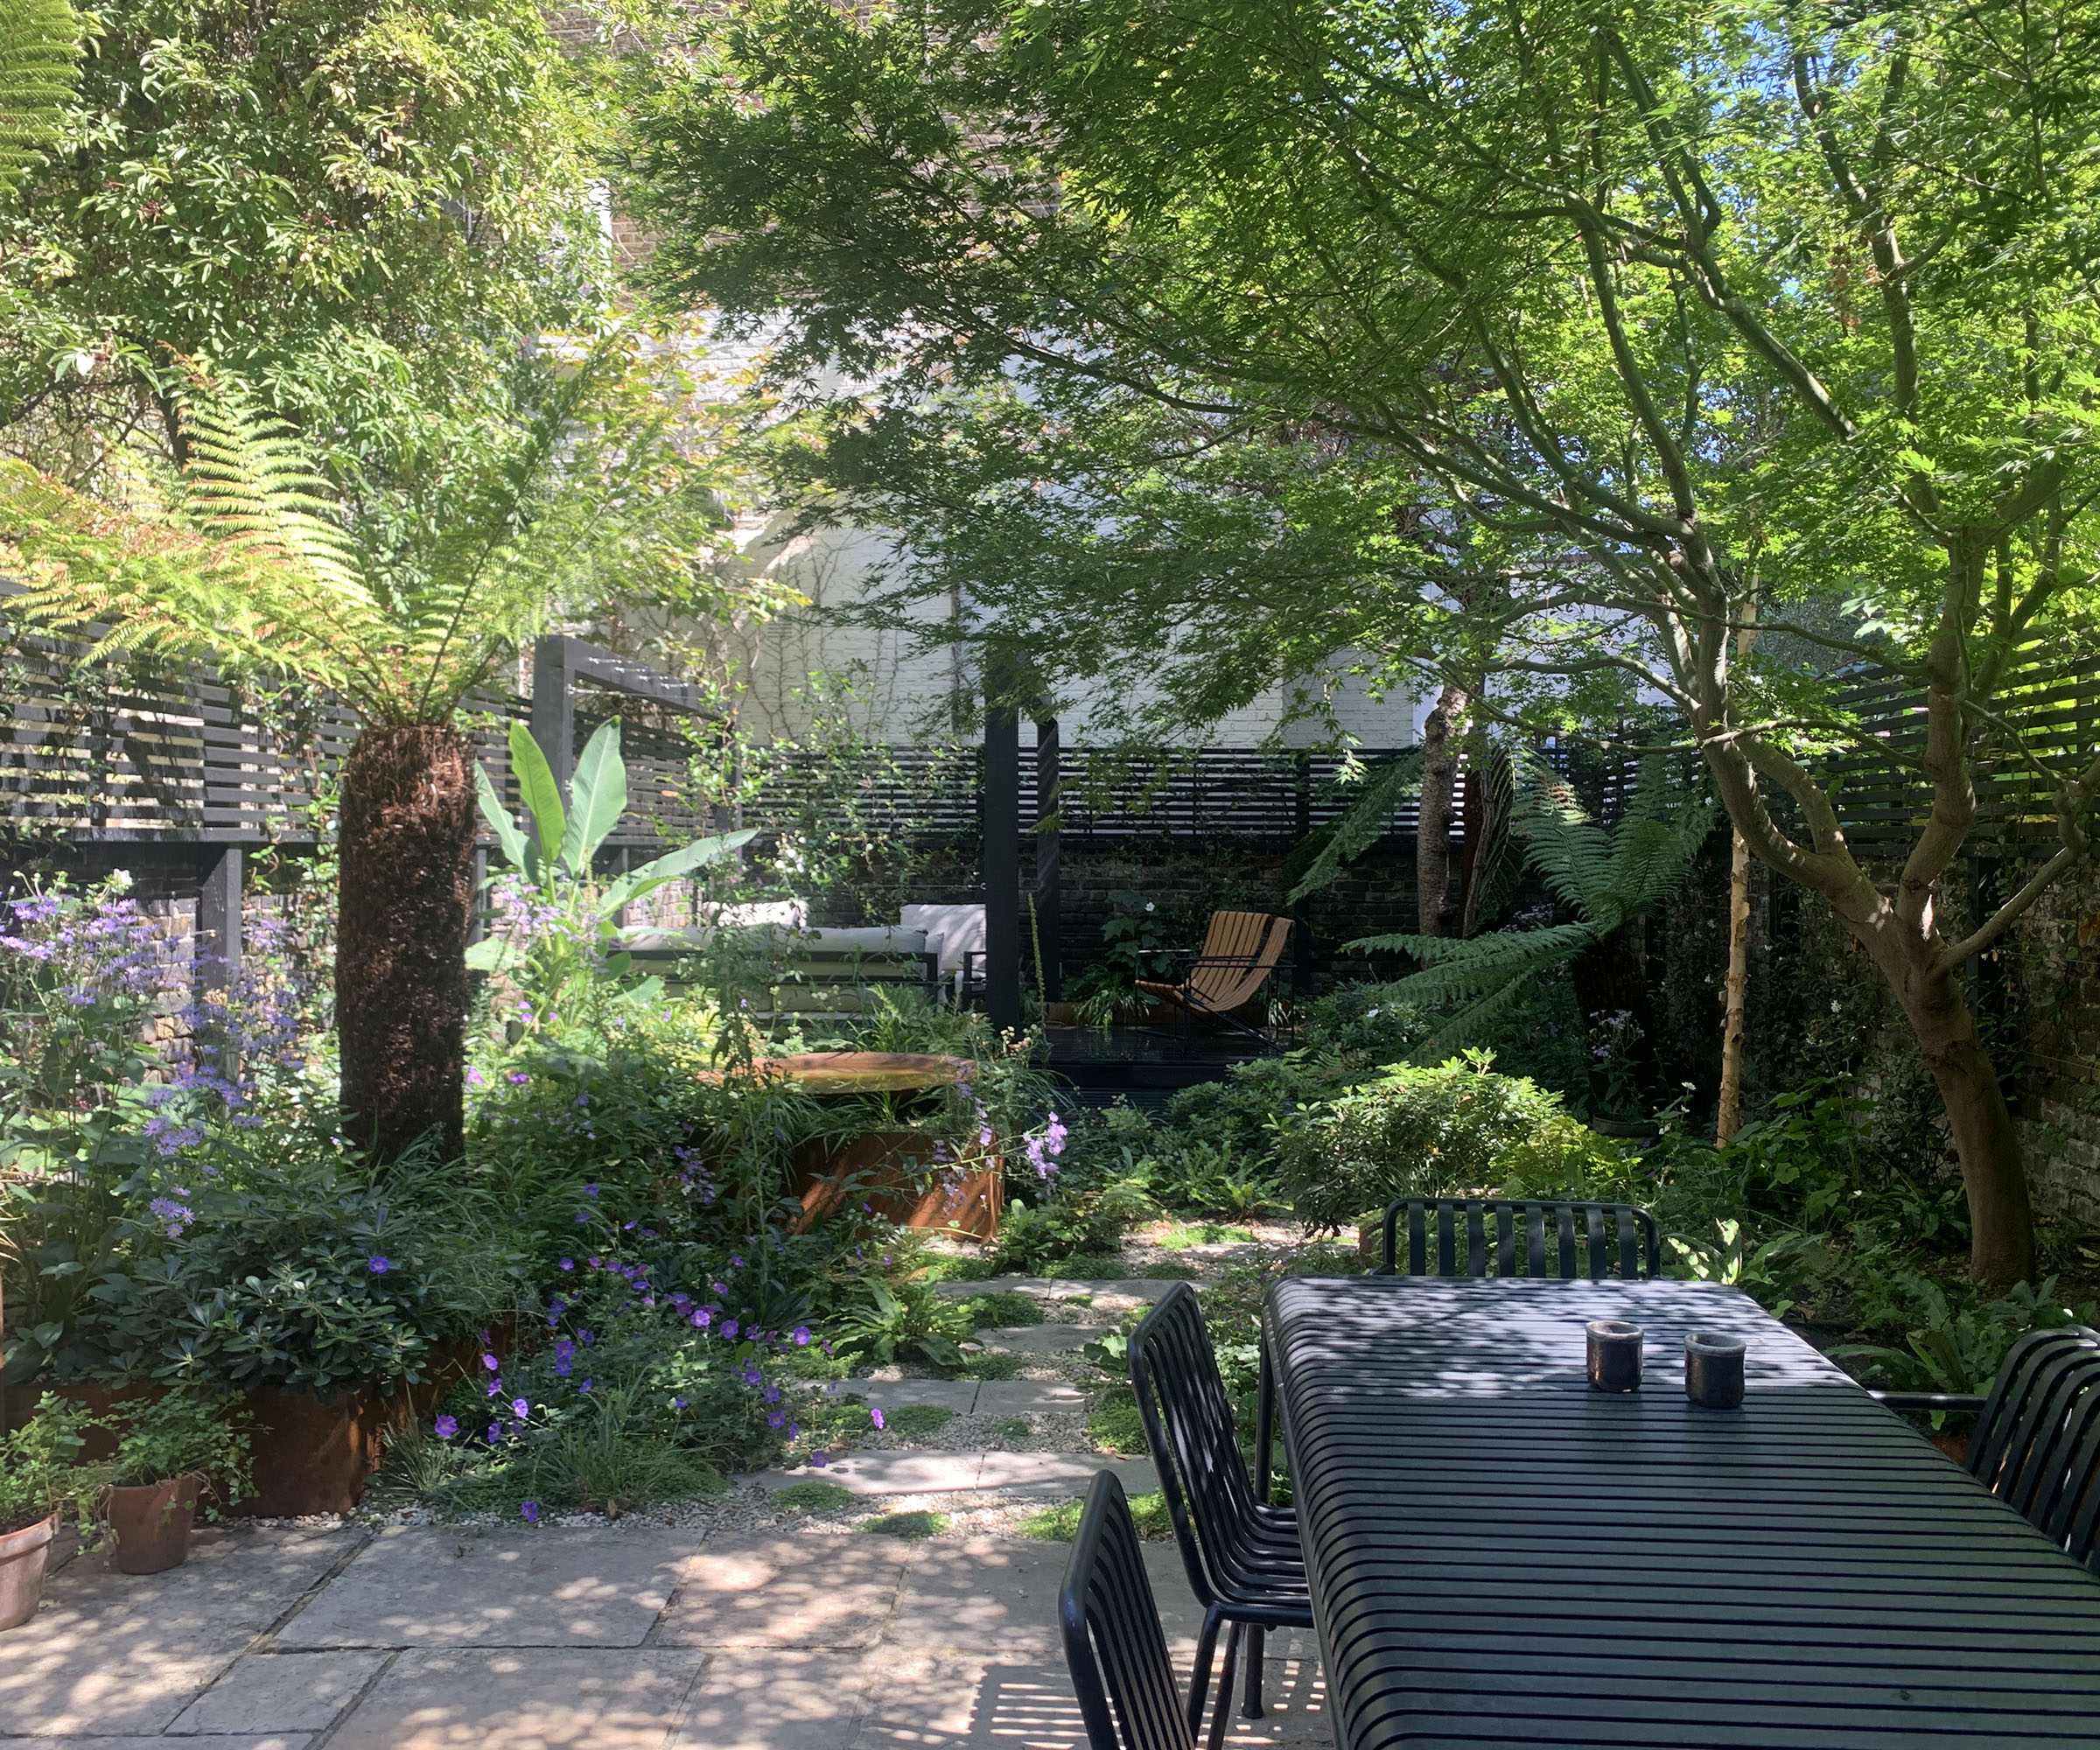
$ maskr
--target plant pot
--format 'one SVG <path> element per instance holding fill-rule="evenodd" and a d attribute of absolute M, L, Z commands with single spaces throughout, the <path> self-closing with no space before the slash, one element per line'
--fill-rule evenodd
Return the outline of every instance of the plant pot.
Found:
<path fill-rule="evenodd" d="M 186 1562 L 202 1478 L 192 1475 L 148 1485 L 111 1488 L 105 1513 L 115 1543 L 110 1563 L 119 1572 L 130 1574 L 155 1574 Z"/>
<path fill-rule="evenodd" d="M 0 1630 L 10 1629 L 29 1620 L 39 1606 L 49 1550 L 58 1527 L 56 1513 L 38 1522 L 0 1536 Z"/>
<path fill-rule="evenodd" d="M 850 1194 L 874 1214 L 909 1227 L 988 1243 L 995 1241 L 1004 1202 L 1004 1165 L 995 1157 L 977 1157 L 950 1164 L 924 1184 L 931 1164 L 924 1156 L 932 1141 L 922 1133 L 871 1131 L 831 1144 L 816 1144 L 804 1149 L 794 1188 L 805 1213 L 792 1224 L 795 1231 L 806 1230 L 816 1220 L 845 1208 Z"/>

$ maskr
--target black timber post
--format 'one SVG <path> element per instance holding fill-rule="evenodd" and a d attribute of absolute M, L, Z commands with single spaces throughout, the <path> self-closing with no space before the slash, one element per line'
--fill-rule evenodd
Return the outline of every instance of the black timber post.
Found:
<path fill-rule="evenodd" d="M 224 850 L 203 881 L 200 894 L 195 928 L 196 980 L 200 994 L 230 991 L 237 978 L 242 954 L 242 910 L 243 885 L 243 850 L 236 846 Z"/>
<path fill-rule="evenodd" d="M 1018 723 L 1014 707 L 997 696 L 1003 677 L 996 667 L 988 676 L 984 747 L 984 833 L 983 871 L 985 886 L 986 1011 L 995 1028 L 1018 1030 L 1021 1019 L 1021 949 L 1018 844 L 1020 832 Z"/>
<path fill-rule="evenodd" d="M 563 635 L 540 637 L 535 643 L 529 727 L 533 738 L 546 760 L 564 806 L 568 806 L 575 760 L 573 678 L 570 657 L 572 640 Z"/>
<path fill-rule="evenodd" d="M 1060 917 L 1060 852 L 1058 822 L 1060 751 L 1059 724 L 1054 718 L 1036 721 L 1036 793 L 1034 917 L 1037 951 L 1040 960 L 1041 999 L 1046 1003 L 1061 1000 L 1061 977 Z"/>

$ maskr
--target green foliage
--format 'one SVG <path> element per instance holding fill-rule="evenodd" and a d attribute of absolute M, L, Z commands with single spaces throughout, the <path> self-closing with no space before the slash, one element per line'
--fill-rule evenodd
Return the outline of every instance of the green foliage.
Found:
<path fill-rule="evenodd" d="M 1470 938 L 1390 935 L 1361 939 L 1348 945 L 1351 952 L 1407 953 L 1424 968 L 1392 986 L 1396 998 L 1442 1013 L 1433 1031 L 1416 1049 L 1434 1057 L 1477 1039 L 1481 1025 L 1525 992 L 1530 984 L 1607 938 L 1654 905 L 1684 874 L 1712 828 L 1712 806 L 1702 798 L 1673 799 L 1665 762 L 1653 755 L 1642 762 L 1638 784 L 1621 817 L 1608 830 L 1592 823 L 1577 801 L 1572 786 L 1535 771 L 1522 789 L 1524 808 L 1515 829 L 1524 841 L 1527 861 L 1575 922 L 1500 931 Z"/>
<path fill-rule="evenodd" d="M 966 1355 L 955 1371 L 957 1377 L 978 1380 L 1004 1380 L 1017 1377 L 1026 1365 L 1024 1356 L 1006 1352 L 984 1351 Z"/>
<path fill-rule="evenodd" d="M 995 1269 L 1007 1274 L 1059 1274 L 1056 1266 L 1084 1258 L 1105 1263 L 1114 1258 L 1124 1234 L 1153 1214 L 1154 1206 L 1141 1180 L 1118 1180 L 1095 1189 L 1058 1189 L 1034 1207 L 1017 1200 L 1008 1204 L 994 1250 Z M 1121 1274 L 1120 1261 L 1096 1273 L 1109 1276 Z"/>
<path fill-rule="evenodd" d="M 774 1492 L 770 1497 L 771 1504 L 778 1509 L 789 1512 L 830 1514 L 849 1510 L 856 1507 L 859 1499 L 850 1491 L 837 1485 L 816 1480 L 804 1480 L 789 1485 Z"/>
<path fill-rule="evenodd" d="M 901 1359 L 919 1359 L 951 1370 L 963 1360 L 960 1344 L 970 1338 L 975 1328 L 965 1311 L 924 1282 L 907 1280 L 892 1283 L 871 1276 L 864 1284 L 865 1300 L 845 1310 L 836 1321 L 836 1341 L 841 1351 L 871 1365 L 890 1365 Z"/>
<path fill-rule="evenodd" d="M 466 1334 L 510 1304 L 521 1269 L 486 1204 L 414 1156 L 385 1175 L 369 1178 L 361 1161 L 324 1134 L 283 1129 L 229 1131 L 216 1140 L 217 1174 L 186 1189 L 185 1218 L 163 1226 L 159 1213 L 143 1209 L 115 1224 L 118 1254 L 98 1270 L 62 1362 L 69 1371 L 111 1378 L 160 1378 L 187 1385 L 276 1386 L 323 1395 L 375 1382 L 387 1390 L 424 1378 L 435 1346 Z"/>
<path fill-rule="evenodd" d="M 1100 1397 L 1089 1414 L 1085 1432 L 1096 1449 L 1126 1456 L 1144 1456 L 1148 1449 L 1142 1418 L 1134 1396 L 1126 1387 Z"/>
<path fill-rule="evenodd" d="M 29 1421 L 0 1436 L 0 1535 L 32 1525 L 56 1512 L 75 1509 L 85 1530 L 96 1483 L 95 1473 L 78 1462 L 90 1421 L 79 1406 L 48 1391 L 40 1396 Z"/>
<path fill-rule="evenodd" d="M 1026 1516 L 1018 1524 L 1021 1536 L 1043 1541 L 1071 1542 L 1075 1536 L 1083 1513 L 1084 1502 L 1076 1499 L 1056 1503 Z M 1138 1536 L 1144 1541 L 1163 1541 L 1172 1535 L 1172 1522 L 1162 1494 L 1156 1492 L 1130 1498 L 1128 1503 Z"/>
<path fill-rule="evenodd" d="M 1213 1222 L 1199 1222 L 1172 1227 L 1158 1237 L 1157 1243 L 1165 1250 L 1182 1250 L 1200 1246 L 1251 1243 L 1256 1236 L 1249 1229 Z"/>
<path fill-rule="evenodd" d="M 915 1510 L 887 1514 L 868 1521 L 859 1528 L 862 1532 L 910 1540 L 922 1540 L 946 1534 L 949 1524 L 948 1516 L 931 1510 Z"/>
<path fill-rule="evenodd" d="M 1402 1065 L 1335 1102 L 1284 1136 L 1279 1144 L 1284 1187 L 1296 1214 L 1310 1228 L 1334 1231 L 1401 1196 L 1459 1194 L 1510 1186 L 1538 1191 L 1584 1182 L 1617 1160 L 1619 1150 L 1564 1112 L 1558 1098 L 1525 1079 L 1495 1074 L 1477 1054 L 1431 1069 Z"/>
<path fill-rule="evenodd" d="M 10 194 L 21 176 L 65 132 L 66 104 L 75 90 L 81 22 L 66 0 L 17 0 L 0 24 L 0 198 Z"/>
<path fill-rule="evenodd" d="M 886 1414 L 885 1429 L 904 1439 L 921 1439 L 938 1434 L 955 1418 L 956 1411 L 943 1406 L 930 1404 L 903 1405 Z"/>
<path fill-rule="evenodd" d="M 2076 1309 L 2062 1306 L 2054 1277 L 2044 1281 L 2039 1290 L 2023 1283 L 2006 1296 L 1984 1302 L 1967 1288 L 1954 1290 L 1914 1271 L 1900 1271 L 1894 1279 L 1892 1297 L 1878 1312 L 1875 1322 L 1907 1327 L 1900 1343 L 1851 1344 L 1831 1351 L 1835 1355 L 1865 1362 L 1872 1374 L 1899 1390 L 1956 1395 L 1986 1394 L 2007 1349 L 2027 1330 L 2091 1323 L 2095 1310 L 2090 1304 Z"/>
<path fill-rule="evenodd" d="M 215 1502 L 207 1511 L 215 1517 L 219 1506 L 231 1503 L 253 1493 L 249 1452 L 255 1424 L 252 1413 L 228 1402 L 176 1389 L 156 1397 L 121 1402 L 114 1412 L 98 1419 L 99 1425 L 116 1431 L 117 1440 L 115 1455 L 102 1470 L 107 1483 L 118 1487 L 151 1485 L 192 1475 L 205 1478 Z"/>
<path fill-rule="evenodd" d="M 1035 1297 L 1011 1291 L 998 1291 L 970 1297 L 961 1304 L 972 1329 L 1015 1327 L 1037 1325 L 1045 1321 L 1042 1303 Z"/>

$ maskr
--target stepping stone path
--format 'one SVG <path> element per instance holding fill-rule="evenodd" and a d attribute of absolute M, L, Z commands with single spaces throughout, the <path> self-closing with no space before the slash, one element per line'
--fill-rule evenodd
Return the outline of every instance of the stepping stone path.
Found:
<path fill-rule="evenodd" d="M 1121 1460 L 1089 1451 L 1061 1452 L 966 1450 L 858 1451 L 839 1455 L 820 1468 L 809 1465 L 760 1474 L 747 1480 L 774 1490 L 804 1481 L 826 1480 L 862 1497 L 1021 1494 L 1060 1500 L 1084 1494 L 1096 1471 L 1113 1470 L 1130 1495 L 1152 1493 L 1159 1486 L 1150 1460 Z M 1157 1301 L 1173 1283 L 1150 1279 L 1076 1280 L 1004 1277 L 992 1281 L 950 1281 L 936 1284 L 940 1294 L 958 1300 L 990 1292 L 1018 1293 L 1054 1305 L 1080 1301 L 1086 1322 L 1056 1321 L 979 1331 L 977 1340 L 986 1349 L 1044 1363 L 1073 1354 L 1116 1329 L 1129 1311 Z M 1020 1378 L 984 1381 L 867 1377 L 833 1382 L 823 1390 L 859 1398 L 886 1414 L 916 1404 L 946 1409 L 958 1417 L 1017 1418 L 1044 1412 L 1074 1415 L 1086 1410 L 1091 1394 L 1070 1381 Z"/>

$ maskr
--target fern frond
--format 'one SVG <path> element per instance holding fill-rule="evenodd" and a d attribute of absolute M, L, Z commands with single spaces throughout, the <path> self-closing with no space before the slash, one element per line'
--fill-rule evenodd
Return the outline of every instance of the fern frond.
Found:
<path fill-rule="evenodd" d="M 191 508 L 206 528 L 233 546 L 277 565 L 302 568 L 321 589 L 363 604 L 372 599 L 362 580 L 357 550 L 338 521 L 329 490 L 289 426 L 267 416 L 237 389 L 186 398 L 180 414 L 191 455 L 186 470 Z"/>
<path fill-rule="evenodd" d="M 26 169 L 64 136 L 66 106 L 74 91 L 82 23 L 66 0 L 10 0 L 0 12 L 0 196 L 10 192 Z"/>
<path fill-rule="evenodd" d="M 1305 875 L 1289 894 L 1289 904 L 1333 883 L 1343 868 L 1382 836 L 1401 799 L 1420 788 L 1422 759 L 1418 752 L 1402 754 L 1374 774 L 1365 785 L 1362 794 L 1334 827 L 1331 836 Z"/>
<path fill-rule="evenodd" d="M 1425 1005 L 1497 987 L 1506 976 L 1534 973 L 1568 959 L 1599 938 L 1599 932 L 1587 924 L 1568 924 L 1534 929 L 1498 931 L 1472 938 L 1391 934 L 1362 939 L 1347 944 L 1346 952 L 1403 952 L 1421 962 L 1424 970 L 1400 979 L 1393 987 L 1396 998 Z"/>

